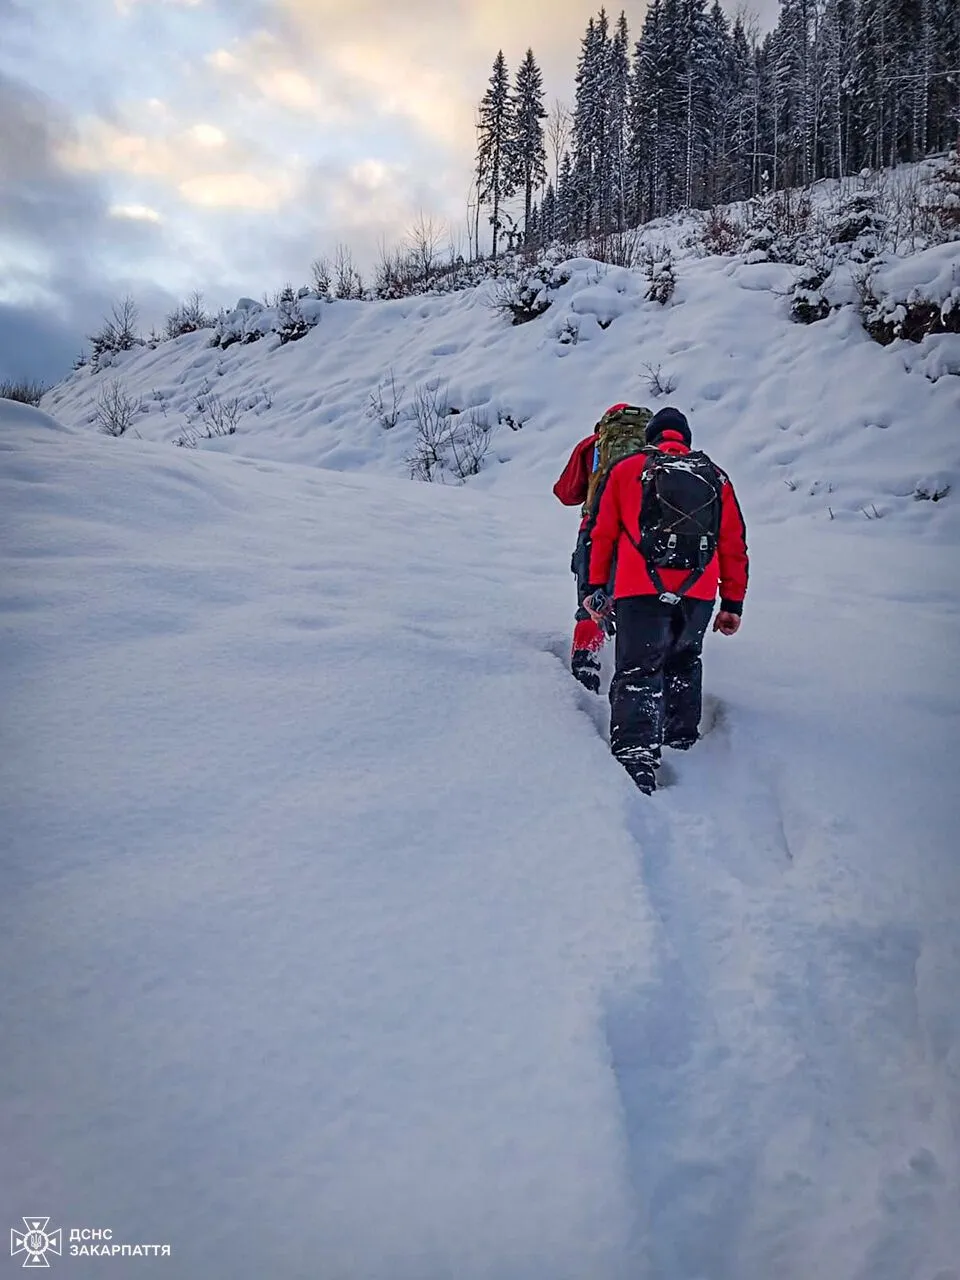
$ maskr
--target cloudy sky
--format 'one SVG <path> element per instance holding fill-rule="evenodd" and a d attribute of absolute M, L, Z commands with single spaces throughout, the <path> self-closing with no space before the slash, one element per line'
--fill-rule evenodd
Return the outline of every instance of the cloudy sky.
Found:
<path fill-rule="evenodd" d="M 529 45 L 543 68 L 549 98 L 570 99 L 580 37 L 597 5 L 589 0 L 0 0 L 0 347 L 0 375 L 57 379 L 114 300 L 128 291 L 135 297 L 147 330 L 195 288 L 213 308 L 293 282 L 307 283 L 311 259 L 347 241 L 361 267 L 370 267 L 380 241 L 395 244 L 421 211 L 463 232 L 474 144 L 473 119 L 498 47 L 504 49 L 511 71 Z M 627 0 L 632 39 L 639 33 L 646 2 Z M 754 6 L 769 24 L 778 0 L 761 0 Z"/>

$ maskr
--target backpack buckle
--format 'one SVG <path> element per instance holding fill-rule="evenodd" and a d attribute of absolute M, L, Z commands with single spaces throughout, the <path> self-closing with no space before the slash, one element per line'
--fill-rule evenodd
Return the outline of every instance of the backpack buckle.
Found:
<path fill-rule="evenodd" d="M 680 603 L 682 597 L 671 591 L 664 591 L 659 595 L 659 600 L 664 603 L 673 606 Z"/>

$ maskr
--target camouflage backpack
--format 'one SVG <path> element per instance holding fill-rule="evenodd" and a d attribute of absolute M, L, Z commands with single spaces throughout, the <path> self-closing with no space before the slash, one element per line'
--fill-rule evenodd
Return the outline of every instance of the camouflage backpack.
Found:
<path fill-rule="evenodd" d="M 598 438 L 594 451 L 593 469 L 589 479 L 587 494 L 583 509 L 584 514 L 590 513 L 594 506 L 597 495 L 611 467 L 623 458 L 642 451 L 646 443 L 646 427 L 653 415 L 651 409 L 630 405 L 620 405 L 607 411 L 596 426 Z"/>

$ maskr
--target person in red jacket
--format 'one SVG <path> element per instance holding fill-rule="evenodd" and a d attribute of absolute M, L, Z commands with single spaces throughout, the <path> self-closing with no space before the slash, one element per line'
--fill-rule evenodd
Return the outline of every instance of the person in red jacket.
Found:
<path fill-rule="evenodd" d="M 578 603 L 570 659 L 571 670 L 576 679 L 592 692 L 599 693 L 601 666 L 599 656 L 607 635 L 606 624 L 591 615 L 582 603 L 587 587 L 589 567 L 589 546 L 586 535 L 590 515 L 583 511 L 576 547 L 571 562 L 571 570 L 577 578 Z M 594 469 L 598 435 L 596 428 L 593 433 L 578 442 L 553 489 L 555 495 L 562 504 L 569 506 L 581 505 L 586 501 L 590 477 Z M 610 407 L 603 416 L 627 407 L 624 402 Z"/>
<path fill-rule="evenodd" d="M 748 579 L 748 560 L 744 520 L 730 479 L 716 467 L 720 501 L 720 520 L 716 551 L 693 583 L 686 569 L 654 568 L 653 577 L 639 545 L 643 469 L 652 461 L 650 452 L 624 458 L 611 469 L 589 532 L 591 547 L 586 607 L 599 626 L 608 610 L 602 597 L 611 595 L 616 621 L 615 673 L 610 688 L 611 719 L 610 748 L 643 792 L 654 791 L 662 745 L 685 750 L 697 741 L 702 699 L 701 645 L 719 593 L 721 605 L 712 630 L 731 636 L 739 629 Z M 659 411 L 647 426 L 647 443 L 659 452 L 682 456 L 691 453 L 691 431 L 685 415 L 670 406 Z"/>

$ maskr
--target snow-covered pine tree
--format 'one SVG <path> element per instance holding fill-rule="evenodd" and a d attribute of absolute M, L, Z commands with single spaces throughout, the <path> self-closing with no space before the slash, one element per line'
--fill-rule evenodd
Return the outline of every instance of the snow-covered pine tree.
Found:
<path fill-rule="evenodd" d="M 809 184 L 813 176 L 814 130 L 817 114 L 815 99 L 819 86 L 812 66 L 815 43 L 816 7 L 814 0 L 780 0 L 781 6 L 778 24 L 774 36 L 775 53 L 774 77 L 779 169 L 777 185 L 791 186 Z"/>
<path fill-rule="evenodd" d="M 729 140 L 736 120 L 736 104 L 734 92 L 734 78 L 733 47 L 728 20 L 718 0 L 713 0 L 707 19 L 707 40 L 701 74 L 706 93 L 703 166 L 699 181 L 701 203 L 711 206 L 731 201 L 735 172 Z"/>
<path fill-rule="evenodd" d="M 664 64 L 663 13 L 662 0 L 652 0 L 648 6 L 641 35 L 636 43 L 629 83 L 628 128 L 627 154 L 629 170 L 628 193 L 628 208 L 631 222 L 639 223 L 654 217 L 660 195 L 659 164 L 662 116 L 664 100 Z"/>
<path fill-rule="evenodd" d="M 960 136 L 960 4 L 955 0 L 929 0 L 929 18 L 933 56 L 929 90 L 926 148 L 930 151 L 957 150 Z"/>
<path fill-rule="evenodd" d="M 630 92 L 630 132 L 629 149 L 633 196 L 636 213 L 641 220 L 661 216 L 680 207 L 682 199 L 684 103 L 684 75 L 681 0 L 651 0 L 640 38 L 636 45 Z"/>
<path fill-rule="evenodd" d="M 706 129 L 709 111 L 709 88 L 700 71 L 708 62 L 710 46 L 710 31 L 706 8 L 706 0 L 681 0 L 679 32 L 683 72 L 683 206 L 693 207 L 699 200 L 703 176 Z"/>
<path fill-rule="evenodd" d="M 546 153 L 542 121 L 546 118 L 543 102 L 544 93 L 541 72 L 529 47 L 517 72 L 511 105 L 511 117 L 512 133 L 508 150 L 511 185 L 524 195 L 524 239 L 529 238 L 532 200 L 534 191 L 542 185 L 546 178 Z"/>
<path fill-rule="evenodd" d="M 752 156 L 755 110 L 756 82 L 755 67 L 752 50 L 742 20 L 738 16 L 731 31 L 729 105 L 727 121 L 728 135 L 728 157 L 727 170 L 729 174 L 728 200 L 744 200 L 754 193 Z"/>
<path fill-rule="evenodd" d="M 609 106 L 609 212 L 610 225 L 622 231 L 626 224 L 627 158 L 627 122 L 629 103 L 630 60 L 629 55 L 629 33 L 625 12 L 620 12 L 610 49 L 608 102 Z"/>
<path fill-rule="evenodd" d="M 579 201 L 570 152 L 565 151 L 560 165 L 556 201 L 556 211 L 554 229 L 556 238 L 568 244 L 572 242 L 580 228 L 579 213 Z"/>
<path fill-rule="evenodd" d="M 491 206 L 492 242 L 492 258 L 497 257 L 502 202 L 513 194 L 514 169 L 510 161 L 510 145 L 515 133 L 512 118 L 512 103 L 507 66 L 501 49 L 496 56 L 487 90 L 479 106 L 477 164 L 478 200 Z"/>
<path fill-rule="evenodd" d="M 856 134 L 857 149 L 851 159 L 858 169 L 863 166 L 878 168 L 896 160 L 896 138 L 893 78 L 897 72 L 896 49 L 894 45 L 895 24 L 892 0 L 857 0 L 855 12 L 855 29 L 853 79 L 857 119 Z"/>
<path fill-rule="evenodd" d="M 557 205 L 556 194 L 552 180 L 548 180 L 544 194 L 540 211 L 540 243 L 544 246 L 548 245 L 556 238 L 557 214 Z"/>
<path fill-rule="evenodd" d="M 586 236 L 595 228 L 604 230 L 609 222 L 611 199 L 610 76 L 611 43 L 606 12 L 602 8 L 597 19 L 590 18 L 582 43 L 576 78 L 576 93 L 571 130 L 573 158 L 573 182 L 580 233 Z"/>
<path fill-rule="evenodd" d="M 816 60 L 820 81 L 818 99 L 819 117 L 817 133 L 819 150 L 816 159 L 816 175 L 840 178 L 848 172 L 853 116 L 850 73 L 853 57 L 854 25 L 854 0 L 826 0 L 818 34 L 818 50 Z"/>

